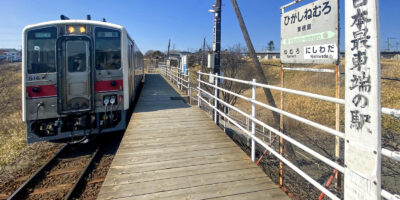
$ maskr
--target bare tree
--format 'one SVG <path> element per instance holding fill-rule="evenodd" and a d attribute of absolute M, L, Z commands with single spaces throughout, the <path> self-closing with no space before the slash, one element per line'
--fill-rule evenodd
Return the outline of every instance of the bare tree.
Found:
<path fill-rule="evenodd" d="M 226 51 L 221 51 L 221 72 L 223 72 L 225 77 L 230 77 L 240 79 L 248 79 L 253 75 L 246 70 L 247 62 L 244 57 L 241 53 L 243 51 L 239 43 L 230 48 Z M 248 85 L 242 84 L 235 82 L 226 80 L 220 85 L 225 89 L 238 94 L 241 94 L 250 87 Z M 237 103 L 238 97 L 222 91 L 222 99 L 229 104 L 234 105 Z"/>
<path fill-rule="evenodd" d="M 269 41 L 267 49 L 269 51 L 273 51 L 275 48 L 274 43 L 271 39 L 271 41 Z"/>

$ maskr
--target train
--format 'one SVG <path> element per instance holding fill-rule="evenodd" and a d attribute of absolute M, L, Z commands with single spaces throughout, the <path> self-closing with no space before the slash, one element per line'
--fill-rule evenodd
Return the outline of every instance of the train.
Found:
<path fill-rule="evenodd" d="M 27 128 L 27 143 L 42 141 L 59 141 L 66 140 L 76 141 L 105 133 L 123 130 L 127 127 L 127 119 L 134 100 L 138 93 L 138 86 L 144 78 L 144 62 L 142 52 L 123 26 L 110 23 L 105 20 L 99 21 L 91 20 L 89 15 L 86 19 L 72 20 L 61 14 L 61 19 L 26 26 L 23 30 L 22 37 L 22 116 Z"/>

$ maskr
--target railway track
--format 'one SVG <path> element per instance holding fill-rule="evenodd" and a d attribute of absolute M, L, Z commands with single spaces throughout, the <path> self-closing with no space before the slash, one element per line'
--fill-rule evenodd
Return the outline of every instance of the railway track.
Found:
<path fill-rule="evenodd" d="M 92 142 L 89 144 L 76 144 L 78 145 L 66 144 L 63 146 L 38 170 L 26 181 L 10 196 L 9 195 L 8 200 L 21 199 L 71 199 L 76 196 L 79 189 L 83 184 L 84 178 L 87 176 L 102 145 L 96 144 Z"/>

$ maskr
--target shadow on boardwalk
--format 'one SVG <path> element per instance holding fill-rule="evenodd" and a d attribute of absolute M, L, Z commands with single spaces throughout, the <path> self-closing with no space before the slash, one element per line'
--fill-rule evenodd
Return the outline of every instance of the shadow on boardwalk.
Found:
<path fill-rule="evenodd" d="M 180 96 L 160 74 L 147 74 L 145 80 L 141 94 L 137 105 L 134 113 L 145 112 L 152 112 L 160 110 L 172 109 L 183 108 L 189 108 L 190 106 L 183 101 Z"/>

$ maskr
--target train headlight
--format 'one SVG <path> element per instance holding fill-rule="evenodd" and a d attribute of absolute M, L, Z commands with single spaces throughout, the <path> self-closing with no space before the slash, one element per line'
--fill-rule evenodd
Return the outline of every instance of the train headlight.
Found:
<path fill-rule="evenodd" d="M 83 26 L 82 25 L 79 29 L 80 33 L 85 33 L 86 32 L 86 28 Z"/>
<path fill-rule="evenodd" d="M 116 96 L 111 96 L 110 100 L 110 104 L 112 104 L 112 105 L 116 103 Z"/>
<path fill-rule="evenodd" d="M 108 105 L 110 102 L 110 101 L 109 97 L 105 97 L 104 102 L 103 101 L 104 105 Z"/>
<path fill-rule="evenodd" d="M 75 27 L 71 26 L 69 26 L 68 29 L 68 31 L 70 34 L 75 32 Z"/>

